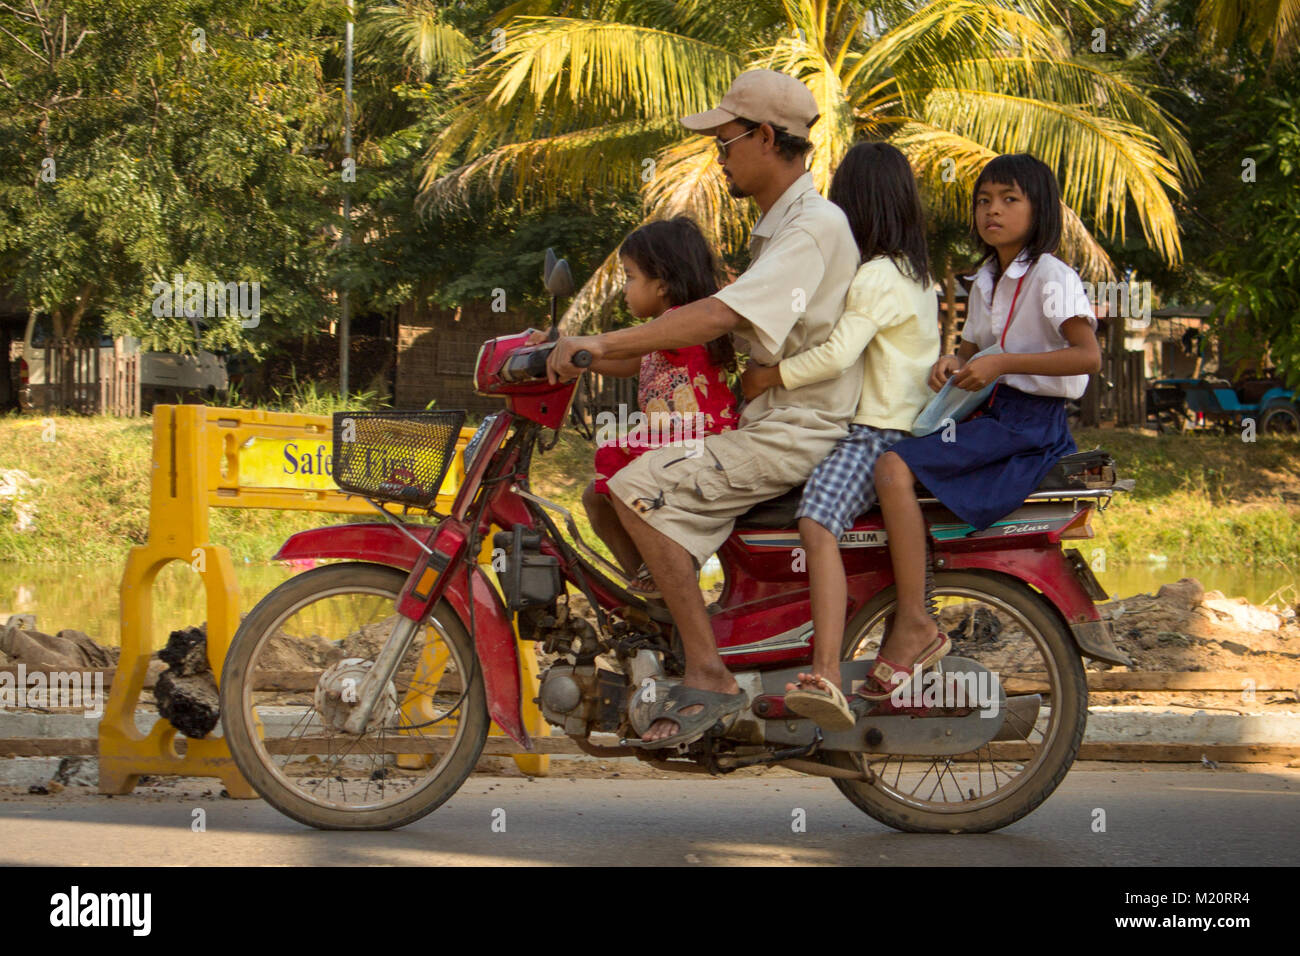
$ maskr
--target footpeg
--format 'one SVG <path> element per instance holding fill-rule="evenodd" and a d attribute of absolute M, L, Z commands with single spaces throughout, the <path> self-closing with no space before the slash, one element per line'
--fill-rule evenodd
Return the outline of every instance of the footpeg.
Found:
<path fill-rule="evenodd" d="M 745 767 L 779 762 L 812 756 L 821 748 L 823 737 L 821 728 L 815 728 L 812 742 L 808 744 L 765 753 L 742 756 L 719 756 L 714 760 L 719 771 L 728 772 Z"/>

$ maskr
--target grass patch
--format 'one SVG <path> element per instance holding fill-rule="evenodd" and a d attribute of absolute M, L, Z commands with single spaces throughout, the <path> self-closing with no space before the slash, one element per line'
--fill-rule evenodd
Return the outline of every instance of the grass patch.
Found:
<path fill-rule="evenodd" d="M 1259 503 L 1300 503 L 1300 437 L 1261 436 L 1254 442 L 1244 442 L 1238 437 L 1213 434 L 1162 435 L 1130 429 L 1087 429 L 1074 432 L 1077 446 L 1083 451 L 1100 445 L 1115 457 L 1121 477 L 1136 479 L 1137 487 L 1131 497 L 1136 500 L 1163 499 L 1180 492 L 1202 497 L 1210 504 Z"/>
<path fill-rule="evenodd" d="M 581 500 L 583 492 L 594 476 L 594 444 L 588 442 L 572 431 L 566 431 L 561 434 L 556 446 L 548 452 L 534 454 L 531 482 L 533 493 L 551 500 L 565 507 L 572 513 L 584 541 L 609 559 L 613 557 L 602 541 L 596 537 L 587 519 Z M 557 520 L 557 526 L 563 530 L 562 524 Z"/>
<path fill-rule="evenodd" d="M 32 497 L 37 509 L 34 529 L 17 532 L 13 515 L 0 503 L 0 561 L 46 564 L 112 564 L 120 568 L 130 547 L 146 542 L 148 531 L 152 423 L 148 417 L 135 420 L 62 416 L 51 419 L 11 415 L 0 416 L 0 469 L 18 469 L 41 482 Z M 236 562 L 268 560 L 287 537 L 298 531 L 351 520 L 374 520 L 324 513 L 254 509 L 210 508 L 209 517 L 212 540 L 229 548 Z M 593 447 L 575 434 L 565 432 L 554 449 L 534 457 L 533 490 L 571 510 L 585 540 L 604 551 L 592 532 L 581 505 L 581 493 L 593 476 Z"/>
<path fill-rule="evenodd" d="M 1086 548 L 1106 548 L 1108 560 L 1122 565 L 1161 558 L 1181 563 L 1286 568 L 1300 568 L 1300 438 L 1263 436 L 1254 442 L 1243 442 L 1239 437 L 1213 434 L 1157 435 L 1136 430 L 1094 429 L 1074 433 L 1080 450 L 1101 446 L 1115 457 L 1120 476 L 1137 481 L 1133 493 L 1117 495 L 1108 510 L 1092 523 L 1097 536 Z"/>

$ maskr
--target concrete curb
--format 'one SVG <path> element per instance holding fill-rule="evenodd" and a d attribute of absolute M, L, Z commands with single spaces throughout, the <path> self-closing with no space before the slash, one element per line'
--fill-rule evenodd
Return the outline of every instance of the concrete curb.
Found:
<path fill-rule="evenodd" d="M 1131 706 L 1098 706 L 1090 708 L 1085 743 L 1106 743 L 1139 742 L 1174 744 L 1231 745 L 1290 745 L 1300 741 L 1300 712 L 1238 714 L 1219 711 Z"/>

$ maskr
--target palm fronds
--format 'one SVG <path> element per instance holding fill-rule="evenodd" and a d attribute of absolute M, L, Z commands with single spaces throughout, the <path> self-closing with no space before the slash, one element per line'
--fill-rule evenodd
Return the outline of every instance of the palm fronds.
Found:
<path fill-rule="evenodd" d="M 428 0 L 415 0 L 406 4 L 368 8 L 357 23 L 357 46 L 359 55 L 376 57 L 393 62 L 405 62 L 417 69 L 422 77 L 437 71 L 455 72 L 467 67 L 473 60 L 475 50 L 471 40 L 454 27 L 443 21 L 436 6 Z"/>
<path fill-rule="evenodd" d="M 1197 24 L 1207 45 L 1228 47 L 1240 36 L 1258 53 L 1266 46 L 1273 46 L 1275 58 L 1287 58 L 1293 53 L 1300 38 L 1300 0 L 1202 0 L 1197 10 Z"/>
<path fill-rule="evenodd" d="M 458 99 L 448 124 L 426 158 L 424 199 L 451 203 L 477 185 L 542 202 L 595 189 L 639 190 L 647 219 L 690 214 L 723 249 L 741 249 L 756 211 L 730 198 L 708 139 L 692 136 L 676 124 L 679 116 L 714 107 L 739 72 L 760 66 L 784 71 L 806 83 L 823 114 L 812 130 L 811 172 L 823 191 L 844 152 L 859 138 L 889 138 L 909 156 L 935 213 L 955 224 L 968 223 L 971 187 L 982 164 L 1001 152 L 1032 152 L 1054 168 L 1061 183 L 1065 218 L 1063 254 L 1091 279 L 1113 274 L 1113 267 L 1089 229 L 1122 238 L 1131 213 L 1151 245 L 1170 263 L 1182 255 L 1172 202 L 1198 174 L 1182 130 L 1126 63 L 1074 55 L 1062 25 L 1109 17 L 1125 5 L 1120 0 L 877 0 L 869 4 L 829 0 L 593 0 L 580 6 L 558 0 L 519 0 L 497 19 L 505 31 L 506 49 L 483 55 L 456 87 Z M 575 299 L 569 316 L 587 324 L 605 314 L 621 280 L 617 257 L 612 253 Z M 1283 24 L 1300 0 L 1267 0 Z"/>

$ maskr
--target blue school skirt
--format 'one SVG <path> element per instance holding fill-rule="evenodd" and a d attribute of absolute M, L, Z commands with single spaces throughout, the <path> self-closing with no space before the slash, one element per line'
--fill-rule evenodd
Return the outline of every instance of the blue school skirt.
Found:
<path fill-rule="evenodd" d="M 905 460 L 918 481 L 962 520 L 981 530 L 1017 509 L 1059 459 L 1077 450 L 1068 427 L 1065 398 L 1031 395 L 1001 383 L 991 397 L 971 418 L 923 437 L 906 439 L 889 448 Z"/>

